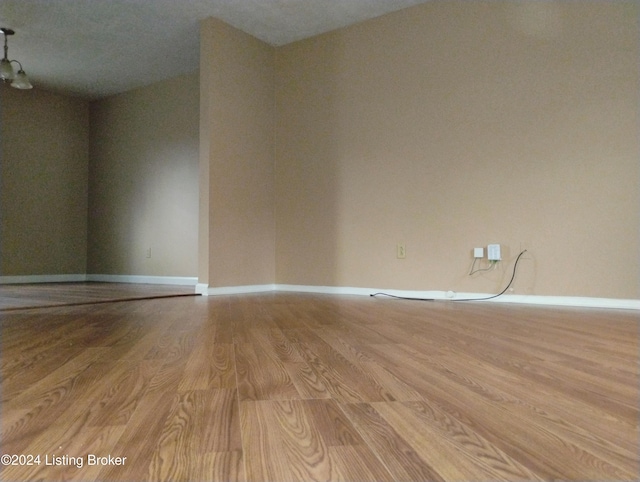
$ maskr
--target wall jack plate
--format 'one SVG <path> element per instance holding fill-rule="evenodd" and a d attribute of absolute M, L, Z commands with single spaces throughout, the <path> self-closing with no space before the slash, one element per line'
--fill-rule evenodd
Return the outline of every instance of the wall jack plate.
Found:
<path fill-rule="evenodd" d="M 481 246 L 480 248 L 474 248 L 474 258 L 483 258 L 484 256 L 484 250 Z"/>
<path fill-rule="evenodd" d="M 491 244 L 487 246 L 487 250 L 488 260 L 493 261 L 497 261 L 501 260 L 501 253 L 500 244 Z"/>

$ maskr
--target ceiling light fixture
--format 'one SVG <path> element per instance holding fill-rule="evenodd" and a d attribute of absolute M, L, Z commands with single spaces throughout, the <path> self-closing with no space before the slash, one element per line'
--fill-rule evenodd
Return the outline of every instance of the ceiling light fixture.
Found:
<path fill-rule="evenodd" d="M 0 62 L 0 79 L 5 82 L 11 82 L 12 87 L 20 89 L 30 89 L 33 87 L 28 78 L 20 62 L 16 60 L 8 60 L 8 44 L 7 42 L 8 36 L 16 34 L 14 30 L 7 28 L 0 28 L 0 30 L 4 36 L 4 56 Z M 17 63 L 20 68 L 16 74 L 12 65 L 13 62 Z"/>

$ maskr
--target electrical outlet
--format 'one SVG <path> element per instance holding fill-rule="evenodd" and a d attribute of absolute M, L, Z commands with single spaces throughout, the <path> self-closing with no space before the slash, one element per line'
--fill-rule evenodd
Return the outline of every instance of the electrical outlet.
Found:
<path fill-rule="evenodd" d="M 487 250 L 488 260 L 493 261 L 497 261 L 501 260 L 501 253 L 500 244 L 491 244 L 487 246 Z"/>
<path fill-rule="evenodd" d="M 405 244 L 403 243 L 398 243 L 397 246 L 397 257 L 398 259 L 402 259 L 406 258 L 406 253 Z"/>
<path fill-rule="evenodd" d="M 484 256 L 484 250 L 481 246 L 480 248 L 474 248 L 474 258 L 483 258 Z"/>
<path fill-rule="evenodd" d="M 151 248 L 149 248 L 151 247 L 147 248 L 146 253 L 146 258 L 150 258 L 152 257 L 151 254 Z"/>

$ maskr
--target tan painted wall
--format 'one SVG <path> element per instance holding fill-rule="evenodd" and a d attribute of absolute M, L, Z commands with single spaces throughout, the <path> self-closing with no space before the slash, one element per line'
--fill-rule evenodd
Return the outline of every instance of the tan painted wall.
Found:
<path fill-rule="evenodd" d="M 88 273 L 157 276 L 197 276 L 198 184 L 199 74 L 193 73 L 91 103 L 91 153 L 89 187 L 89 212 Z"/>
<path fill-rule="evenodd" d="M 207 282 L 211 287 L 270 284 L 275 280 L 274 155 L 274 48 L 216 19 L 209 18 L 201 24 L 201 81 L 208 94 L 203 94 L 202 118 L 201 141 L 201 176 L 208 176 L 208 185 L 201 183 L 201 218 L 205 213 L 208 198 L 208 216 L 201 225 L 209 231 L 201 234 L 200 247 L 208 253 L 208 272 L 199 274 L 201 283 Z"/>
<path fill-rule="evenodd" d="M 640 266 L 638 66 L 638 5 L 631 2 L 429 2 L 429 3 L 278 49 L 276 62 L 277 138 L 276 171 L 277 283 L 496 293 L 509 279 L 514 260 L 521 249 L 527 249 L 514 286 L 516 294 L 640 298 Z M 469 278 L 473 247 L 501 243 L 504 260 L 497 270 Z M 406 243 L 406 259 L 396 259 L 396 243 Z"/>
<path fill-rule="evenodd" d="M 86 152 L 91 139 L 91 175 L 89 181 L 89 273 L 194 276 L 214 287 L 272 283 L 495 292 L 507 282 L 518 251 L 528 249 L 516 279 L 515 294 L 640 298 L 640 174 L 638 130 L 638 6 L 629 2 L 431 2 L 421 6 L 276 49 L 211 18 L 203 23 L 201 76 L 186 76 L 94 103 L 91 110 L 92 133 L 89 137 L 87 104 L 32 90 L 33 102 L 21 100 L 19 112 L 11 113 L 14 90 L 2 89 L 2 130 L 0 275 L 84 273 L 87 220 Z M 469 278 L 472 247 L 501 242 L 504 260 L 497 271 Z M 12 133 L 8 115 L 40 125 L 37 135 Z M 8 159 L 48 159 L 46 175 L 35 175 L 42 163 L 19 164 L 20 182 Z M 406 243 L 407 259 L 395 259 L 396 243 Z M 198 180 L 198 142 L 201 150 Z"/>
<path fill-rule="evenodd" d="M 89 102 L 64 97 L 39 90 L 20 91 L 0 83 L 0 110 L 2 114 L 0 136 L 1 152 L 0 159 L 0 276 L 84 274 L 86 270 L 88 141 Z"/>

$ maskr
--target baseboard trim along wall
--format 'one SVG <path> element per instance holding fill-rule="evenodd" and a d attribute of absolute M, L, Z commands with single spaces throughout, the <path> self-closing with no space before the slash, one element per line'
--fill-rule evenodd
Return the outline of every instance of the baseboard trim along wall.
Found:
<path fill-rule="evenodd" d="M 87 274 L 63 274 L 61 275 L 27 275 L 5 276 L 0 276 L 0 284 L 18 284 L 41 283 L 79 282 L 87 282 Z"/>
<path fill-rule="evenodd" d="M 65 282 L 84 282 L 88 281 L 101 282 L 151 284 L 193 286 L 197 294 L 208 296 L 258 293 L 275 291 L 324 294 L 369 296 L 376 293 L 383 293 L 399 297 L 448 301 L 486 298 L 494 295 L 483 293 L 461 293 L 449 291 L 419 291 L 349 287 L 277 284 L 247 285 L 220 287 L 210 287 L 206 284 L 199 283 L 196 277 L 147 276 L 137 275 L 65 274 L 63 275 L 42 275 L 0 276 L 0 284 L 54 283 Z M 640 310 L 640 300 L 585 297 L 553 296 L 504 294 L 498 297 L 482 301 L 491 302 L 577 307 L 623 309 Z"/>
<path fill-rule="evenodd" d="M 64 275 L 33 275 L 11 276 L 0 276 L 0 284 L 18 284 L 41 283 L 80 282 L 92 281 L 97 282 L 127 283 L 150 284 L 196 286 L 197 282 L 197 277 L 148 276 L 130 275 L 111 275 L 89 274 L 66 274 Z"/>
<path fill-rule="evenodd" d="M 88 274 L 87 277 L 87 281 L 103 282 L 122 283 L 152 284 L 169 285 L 196 286 L 198 281 L 197 277 L 184 277 L 162 276 L 127 275 Z"/>
<path fill-rule="evenodd" d="M 197 292 L 207 296 L 253 293 L 275 291 L 325 294 L 369 296 L 376 293 L 385 293 L 393 296 L 423 299 L 432 299 L 446 301 L 487 298 L 494 295 L 485 293 L 462 293 L 447 291 L 420 291 L 372 289 L 368 288 L 320 286 L 275 284 L 271 285 L 232 286 L 226 287 L 210 288 L 206 285 L 198 285 Z M 599 308 L 624 309 L 640 310 L 640 300 L 630 299 L 620 299 L 585 297 L 559 296 L 524 295 L 505 294 L 496 298 L 482 301 L 501 303 L 512 303 L 557 306 Z"/>
<path fill-rule="evenodd" d="M 235 294 L 243 294 L 267 292 L 276 291 L 276 285 L 272 284 L 267 284 L 265 285 L 247 285 L 223 287 L 219 287 L 211 288 L 206 285 L 197 285 L 200 286 L 205 286 L 200 293 L 206 296 L 226 295 Z"/>

